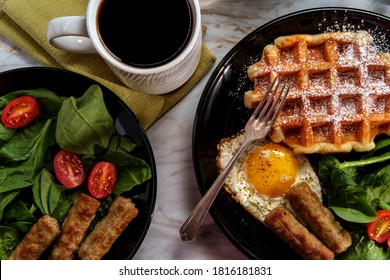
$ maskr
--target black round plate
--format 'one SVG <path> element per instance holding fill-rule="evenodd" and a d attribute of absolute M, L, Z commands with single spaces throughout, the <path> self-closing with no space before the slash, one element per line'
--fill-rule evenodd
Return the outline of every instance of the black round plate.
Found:
<path fill-rule="evenodd" d="M 131 259 L 137 251 L 143 240 L 150 225 L 154 209 L 156 197 L 156 181 L 157 183 L 155 161 L 152 149 L 146 133 L 134 114 L 124 102 L 112 92 L 104 86 L 89 78 L 79 74 L 65 70 L 53 68 L 41 67 L 28 67 L 7 71 L 0 74 L 0 96 L 16 90 L 43 88 L 50 90 L 60 96 L 81 96 L 92 84 L 98 84 L 103 89 L 105 104 L 115 123 L 117 133 L 131 137 L 137 146 L 133 152 L 133 155 L 144 159 L 150 166 L 152 173 L 152 178 L 141 185 L 135 187 L 129 192 L 124 195 L 130 197 L 139 210 L 139 214 L 116 241 L 103 259 L 122 260 Z"/>
<path fill-rule="evenodd" d="M 243 128 L 251 112 L 243 107 L 243 93 L 254 87 L 247 77 L 246 68 L 260 59 L 263 48 L 268 44 L 273 43 L 274 39 L 280 36 L 302 33 L 315 34 L 327 31 L 344 31 L 367 30 L 374 36 L 374 40 L 381 40 L 380 45 L 385 46 L 390 46 L 390 18 L 374 13 L 361 10 L 346 8 L 317 8 L 293 13 L 276 19 L 260 27 L 241 40 L 221 61 L 212 74 L 203 92 L 197 108 L 194 124 L 193 137 L 193 157 L 195 173 L 200 191 L 202 195 L 207 191 L 217 177 L 217 171 L 215 161 L 217 154 L 217 144 L 222 138 L 233 135 Z M 257 259 L 299 259 L 300 257 L 273 233 L 254 218 L 229 196 L 226 191 L 222 190 L 211 208 L 210 212 L 215 221 L 231 241 L 245 254 L 250 258 Z"/>

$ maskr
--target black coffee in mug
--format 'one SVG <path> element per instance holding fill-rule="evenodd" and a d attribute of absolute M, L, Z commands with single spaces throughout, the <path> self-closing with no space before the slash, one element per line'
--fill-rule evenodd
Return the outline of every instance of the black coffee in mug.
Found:
<path fill-rule="evenodd" d="M 99 8 L 98 19 L 99 32 L 103 43 L 109 52 L 120 61 L 128 65 L 139 67 L 153 67 L 161 65 L 168 62 L 177 56 L 185 47 L 191 36 L 192 24 L 192 16 L 191 9 L 187 0 L 104 0 Z"/>

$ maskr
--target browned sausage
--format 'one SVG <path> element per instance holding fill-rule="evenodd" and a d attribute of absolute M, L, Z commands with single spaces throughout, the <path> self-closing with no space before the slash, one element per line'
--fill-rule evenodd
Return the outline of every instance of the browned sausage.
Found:
<path fill-rule="evenodd" d="M 100 202 L 96 199 L 88 195 L 81 193 L 75 200 L 73 205 L 62 225 L 62 232 L 50 255 L 50 259 L 59 260 L 68 260 L 73 259 L 82 241 L 83 241 L 100 205 Z"/>
<path fill-rule="evenodd" d="M 286 193 L 286 199 L 290 202 L 291 206 L 308 226 L 313 233 L 330 249 L 335 253 L 339 253 L 344 251 L 351 245 L 352 241 L 351 236 L 348 231 L 342 228 L 339 222 L 335 220 L 334 216 L 330 210 L 322 204 L 319 198 L 306 183 L 298 183 Z"/>
<path fill-rule="evenodd" d="M 38 259 L 42 254 L 54 241 L 60 233 L 60 227 L 58 221 L 54 218 L 49 215 L 45 214 L 33 225 L 29 231 L 15 249 L 12 253 L 9 258 L 11 260 L 31 260 Z"/>
<path fill-rule="evenodd" d="M 81 259 L 95 260 L 100 259 L 106 254 L 116 240 L 125 229 L 133 218 L 135 218 L 138 214 L 138 210 L 133 202 L 128 198 L 117 196 L 108 211 L 108 214 L 97 224 L 93 230 L 85 239 L 78 250 L 78 254 Z"/>
<path fill-rule="evenodd" d="M 310 260 L 329 260 L 334 258 L 334 253 L 330 250 L 301 224 L 296 220 L 290 212 L 281 207 L 277 207 L 270 212 L 266 217 L 264 223 L 272 230 L 292 248 L 305 259 Z"/>

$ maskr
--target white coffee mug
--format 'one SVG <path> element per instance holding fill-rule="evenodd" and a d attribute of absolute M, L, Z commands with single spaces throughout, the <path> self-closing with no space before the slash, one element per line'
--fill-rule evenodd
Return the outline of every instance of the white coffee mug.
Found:
<path fill-rule="evenodd" d="M 71 52 L 86 53 L 98 53 L 119 79 L 127 86 L 139 92 L 150 94 L 164 94 L 172 91 L 183 85 L 194 73 L 199 63 L 202 49 L 202 38 L 201 13 L 198 0 L 180 0 L 181 2 L 186 1 L 186 5 L 188 5 L 191 18 L 191 25 L 186 43 L 177 54 L 166 62 L 153 66 L 145 67 L 126 63 L 116 57 L 107 47 L 103 41 L 99 32 L 99 14 L 103 4 L 105 4 L 113 0 L 89 0 L 85 17 L 83 16 L 70 16 L 54 18 L 48 23 L 47 32 L 47 37 L 49 41 L 54 47 Z M 129 28 L 129 32 L 124 33 L 120 30 L 113 30 L 115 36 L 122 36 L 124 42 L 131 42 L 132 38 L 126 37 L 126 34 L 131 34 L 131 30 L 132 26 L 123 26 L 123 28 Z M 156 42 L 156 48 L 165 41 L 160 39 L 160 42 Z M 160 1 L 161 3 L 165 2 L 171 3 L 171 1 Z M 139 1 L 128 1 L 134 3 Z M 145 11 L 146 16 L 149 11 Z"/>

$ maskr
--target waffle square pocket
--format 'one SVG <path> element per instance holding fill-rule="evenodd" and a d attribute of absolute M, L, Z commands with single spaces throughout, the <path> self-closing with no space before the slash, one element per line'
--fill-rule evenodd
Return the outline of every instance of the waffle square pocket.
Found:
<path fill-rule="evenodd" d="M 283 142 L 294 149 L 294 153 L 328 153 L 356 151 L 367 151 L 374 148 L 374 139 L 378 134 L 390 132 L 390 54 L 378 51 L 373 42 L 373 38 L 366 30 L 357 32 L 332 32 L 313 35 L 301 34 L 279 37 L 275 39 L 274 44 L 267 45 L 263 50 L 260 61 L 248 67 L 248 75 L 253 84 L 253 89 L 245 93 L 244 98 L 245 107 L 252 108 L 256 106 L 275 77 L 278 76 L 290 84 L 291 88 L 282 112 L 270 133 L 270 138 L 275 142 Z"/>

